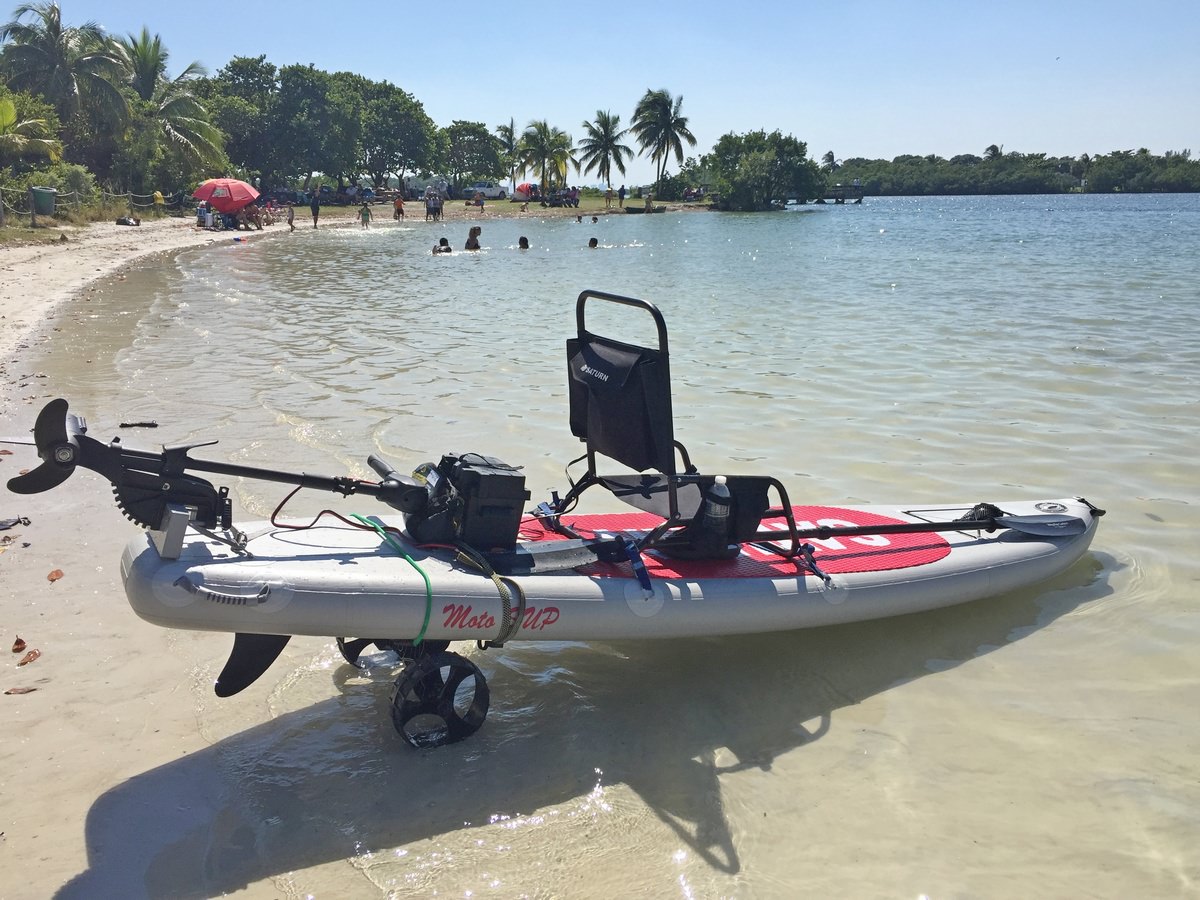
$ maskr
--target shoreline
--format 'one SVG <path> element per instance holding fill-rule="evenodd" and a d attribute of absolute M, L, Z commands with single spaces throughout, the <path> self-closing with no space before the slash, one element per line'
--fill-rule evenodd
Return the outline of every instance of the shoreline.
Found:
<path fill-rule="evenodd" d="M 62 304 L 78 296 L 93 283 L 115 274 L 125 267 L 157 254 L 215 242 L 217 233 L 196 229 L 193 218 L 149 220 L 138 227 L 118 226 L 110 222 L 61 229 L 62 237 L 56 242 L 0 247 L 0 363 L 0 368 L 25 346 L 36 329 Z"/>
<path fill-rule="evenodd" d="M 92 284 L 154 255 L 225 242 L 233 236 L 227 231 L 212 231 L 196 228 L 194 216 L 181 218 L 147 219 L 139 227 L 119 226 L 107 221 L 81 226 L 53 226 L 62 233 L 59 241 L 0 246 L 0 377 L 19 352 L 27 348 L 35 332 L 61 305 L 82 295 Z M 518 204 L 507 201 L 491 201 L 481 210 L 450 200 L 443 211 L 443 221 L 467 222 L 511 218 L 558 218 L 622 214 L 623 209 L 586 209 L 535 207 L 522 214 Z M 356 207 L 323 207 L 319 223 L 323 227 L 350 227 L 357 224 Z M 280 221 L 259 231 L 235 233 L 250 241 L 289 234 L 286 223 Z M 307 207 L 296 206 L 296 231 L 306 231 L 312 225 Z M 419 200 L 406 203 L 407 221 L 424 222 Z M 371 208 L 378 223 L 391 222 L 390 204 L 376 204 Z M 671 212 L 704 210 L 696 205 L 662 204 Z"/>

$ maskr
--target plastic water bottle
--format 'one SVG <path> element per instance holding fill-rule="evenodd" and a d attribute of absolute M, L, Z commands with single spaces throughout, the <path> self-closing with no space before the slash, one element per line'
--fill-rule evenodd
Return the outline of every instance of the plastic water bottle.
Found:
<path fill-rule="evenodd" d="M 706 493 L 700 531 L 706 558 L 730 558 L 738 553 L 740 548 L 729 545 L 731 495 L 725 475 L 716 475 L 714 482 Z"/>

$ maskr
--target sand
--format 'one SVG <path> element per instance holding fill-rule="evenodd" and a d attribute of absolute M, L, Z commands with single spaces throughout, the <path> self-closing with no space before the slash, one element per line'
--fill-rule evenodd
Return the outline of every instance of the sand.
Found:
<path fill-rule="evenodd" d="M 5 736 L 0 754 L 0 843 L 5 859 L 0 876 L 0 894 L 6 898 L 50 897 L 89 868 L 85 834 L 87 812 L 100 794 L 141 770 L 147 758 L 169 759 L 203 744 L 195 738 L 192 710 L 171 698 L 184 695 L 180 669 L 171 672 L 169 642 L 124 610 L 117 561 L 128 530 L 112 527 L 111 504 L 102 485 L 91 478 L 75 478 L 71 490 L 23 496 L 0 490 L 0 520 L 26 519 L 0 532 L 0 637 L 6 653 L 18 636 L 28 644 L 25 652 L 9 654 L 0 684 Z M 0 436 L 26 437 L 39 408 L 49 397 L 26 356 L 48 333 L 58 309 L 83 301 L 87 285 L 145 257 L 218 240 L 222 236 L 195 228 L 193 219 L 162 219 L 127 228 L 110 223 L 61 229 L 67 239 L 56 243 L 0 247 Z M 0 444 L 0 477 L 5 481 L 37 463 L 31 448 Z M 34 648 L 42 655 L 22 667 L 16 663 Z M 135 670 L 120 663 L 132 656 L 147 657 Z M 144 895 L 145 889 L 132 885 L 130 896 Z M 8 690 L 33 688 L 32 693 L 8 694 Z M 139 696 L 151 702 L 139 710 Z"/>

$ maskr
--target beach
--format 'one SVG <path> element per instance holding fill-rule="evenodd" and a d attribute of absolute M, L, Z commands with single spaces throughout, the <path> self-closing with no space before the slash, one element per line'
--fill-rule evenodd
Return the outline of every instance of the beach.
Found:
<path fill-rule="evenodd" d="M 64 396 L 95 438 L 148 450 L 220 439 L 193 456 L 295 472 L 370 478 L 369 452 L 405 471 L 448 450 L 483 452 L 522 467 L 534 499 L 563 488 L 563 464 L 579 453 L 567 423 L 563 353 L 581 288 L 648 298 L 670 323 L 675 431 L 703 470 L 779 476 L 798 503 L 958 503 L 1082 495 L 1108 510 L 1088 557 L 1051 582 L 976 603 L 858 625 L 683 641 L 459 643 L 492 686 L 489 720 L 466 742 L 418 752 L 396 737 L 389 715 L 393 666 L 348 667 L 329 638 L 295 637 L 263 678 L 232 699 L 212 694 L 233 636 L 153 627 L 129 609 L 120 572 L 121 551 L 139 530 L 121 517 L 104 477 L 79 470 L 63 486 L 28 497 L 1 490 L 0 583 L 2 640 L 24 639 L 0 683 L 6 737 L 0 745 L 0 898 L 191 897 L 663 896 L 789 898 L 798 892 L 848 896 L 1188 896 L 1197 882 L 1196 684 L 1194 411 L 1200 364 L 1195 348 L 1196 198 L 909 198 L 783 214 L 625 216 L 488 204 L 480 253 L 459 252 L 479 211 L 448 204 L 445 223 L 394 223 L 385 204 L 368 232 L 352 220 L 354 208 L 257 232 L 199 232 L 189 220 L 87 228 L 50 247 L 0 249 L 3 277 L 0 436 L 25 437 L 46 401 Z M 238 526 L 265 519 L 288 491 L 278 484 L 226 477 Z M 308 491 L 289 502 L 284 517 L 307 521 L 320 509 L 387 515 L 371 498 Z M 0 444 L 0 482 L 38 464 L 31 448 Z M 454 255 L 428 252 L 444 234 Z"/>
<path fill-rule="evenodd" d="M 104 489 L 81 478 L 70 494 L 21 497 L 5 491 L 0 502 L 0 519 L 27 519 L 0 533 L 0 588 L 4 640 L 12 645 L 19 637 L 28 647 L 9 661 L 0 691 L 34 688 L 30 694 L 3 694 L 6 731 L 0 804 L 5 862 L 0 895 L 18 898 L 49 897 L 88 866 L 81 824 L 96 793 L 136 770 L 144 752 L 165 759 L 189 748 L 176 745 L 178 717 L 188 718 L 188 706 L 174 707 L 169 698 L 179 690 L 179 670 L 122 666 L 118 661 L 127 654 L 140 656 L 153 646 L 160 663 L 173 656 L 152 629 L 120 611 L 120 582 L 116 564 L 123 539 L 111 526 L 113 509 Z M 67 240 L 0 248 L 0 414 L 4 435 L 26 437 L 36 412 L 48 398 L 42 378 L 21 361 L 38 343 L 52 338 L 55 318 L 69 314 L 73 305 L 88 303 L 90 286 L 135 262 L 217 240 L 217 234 L 195 228 L 194 219 L 159 219 L 132 228 L 106 223 L 61 230 Z M 5 481 L 38 462 L 26 448 L 0 444 L 0 475 Z M 132 699 L 149 695 L 152 704 L 140 713 L 125 705 Z M 42 655 L 22 667 L 15 664 L 33 649 Z"/>

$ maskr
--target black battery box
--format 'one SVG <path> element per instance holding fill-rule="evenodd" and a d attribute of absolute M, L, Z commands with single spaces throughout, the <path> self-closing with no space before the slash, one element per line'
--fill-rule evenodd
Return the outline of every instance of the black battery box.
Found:
<path fill-rule="evenodd" d="M 478 550 L 511 549 L 516 545 L 523 509 L 531 494 L 525 489 L 525 479 L 521 471 L 497 458 L 475 453 L 445 454 L 438 464 L 426 463 L 414 470 L 414 478 L 425 483 L 429 500 L 422 511 L 406 516 L 406 528 L 414 539 L 422 543 L 450 543 L 461 541 Z"/>

